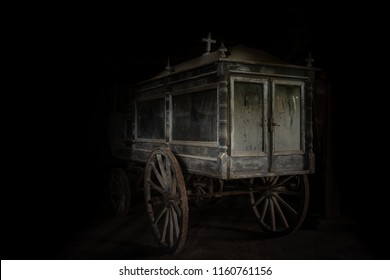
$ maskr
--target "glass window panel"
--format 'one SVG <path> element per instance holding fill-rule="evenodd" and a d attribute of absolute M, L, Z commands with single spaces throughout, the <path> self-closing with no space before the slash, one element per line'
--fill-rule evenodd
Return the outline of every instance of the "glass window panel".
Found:
<path fill-rule="evenodd" d="M 273 105 L 273 115 L 275 124 L 274 129 L 275 132 L 274 137 L 274 151 L 282 151 L 301 150 L 300 140 L 301 138 L 300 134 L 301 128 L 301 87 L 297 85 L 293 85 L 275 84 L 275 93 Z"/>
<path fill-rule="evenodd" d="M 165 99 L 163 98 L 158 99 L 143 101 L 137 103 L 137 138 L 158 139 L 164 139 L 165 135 Z"/>
<path fill-rule="evenodd" d="M 216 90 L 209 90 L 205 91 L 197 92 L 186 94 L 172 96 L 172 140 L 195 141 L 202 141 L 213 142 L 217 141 L 217 95 Z"/>
<path fill-rule="evenodd" d="M 235 151 L 256 152 L 260 152 L 264 151 L 263 140 L 263 84 L 246 82 L 235 81 L 234 84 L 234 114 L 233 121 L 234 129 L 233 142 Z"/>

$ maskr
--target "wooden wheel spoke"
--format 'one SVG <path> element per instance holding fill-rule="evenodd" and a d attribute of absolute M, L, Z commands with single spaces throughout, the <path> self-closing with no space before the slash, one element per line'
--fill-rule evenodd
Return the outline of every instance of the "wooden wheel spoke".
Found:
<path fill-rule="evenodd" d="M 170 186 L 171 186 L 173 182 L 172 181 L 173 179 L 172 174 L 173 176 L 172 172 L 173 172 L 171 167 L 171 163 L 170 160 L 166 159 L 165 162 L 165 168 L 167 175 L 167 185 Z"/>
<path fill-rule="evenodd" d="M 271 185 L 275 185 L 278 180 L 279 180 L 279 176 L 274 176 L 276 177 L 271 177 L 270 185 L 271 183 Z"/>
<path fill-rule="evenodd" d="M 285 228 L 289 228 L 289 225 L 286 218 L 283 213 L 282 208 L 281 210 L 280 206 L 275 197 L 272 197 L 273 204 L 274 204 L 279 215 L 282 220 L 285 227 Z"/>
<path fill-rule="evenodd" d="M 206 194 L 206 192 L 203 187 L 198 187 L 198 193 L 202 194 Z"/>
<path fill-rule="evenodd" d="M 172 203 L 173 207 L 174 207 L 175 211 L 178 215 L 180 218 L 182 214 L 181 215 L 181 211 L 180 208 L 177 202 L 176 201 Z"/>
<path fill-rule="evenodd" d="M 275 193 L 286 195 L 299 197 L 300 195 L 300 193 L 296 191 L 283 190 L 279 191 L 280 190 L 275 190 Z"/>
<path fill-rule="evenodd" d="M 115 197 L 112 196 L 110 199 L 110 200 L 113 205 L 117 205 L 118 203 L 115 198 Z"/>
<path fill-rule="evenodd" d="M 172 212 L 170 207 L 169 212 L 169 230 L 170 228 L 169 233 L 169 246 L 172 247 L 174 242 L 174 225 Z"/>
<path fill-rule="evenodd" d="M 172 208 L 171 211 L 173 218 L 175 230 L 176 236 L 176 238 L 179 238 L 180 230 L 180 228 L 178 222 L 178 216 L 174 208 Z"/>
<path fill-rule="evenodd" d="M 118 186 L 122 185 L 122 183 L 118 177 L 116 176 L 118 175 L 112 175 L 111 178 L 112 183 L 116 186 Z"/>
<path fill-rule="evenodd" d="M 263 221 L 268 209 L 269 201 L 268 197 L 265 201 L 262 211 L 261 215 L 261 219 L 259 220 Z"/>
<path fill-rule="evenodd" d="M 123 188 L 124 189 L 126 184 L 122 179 L 117 177 L 118 176 L 113 176 L 111 179 L 111 190 L 117 193 L 123 192 Z"/>
<path fill-rule="evenodd" d="M 119 202 L 115 199 L 113 198 L 110 200 L 111 204 L 111 205 L 115 211 L 118 211 L 119 209 Z"/>
<path fill-rule="evenodd" d="M 152 181 L 150 180 L 149 182 L 152 188 L 162 194 L 164 193 L 164 190 L 159 186 Z"/>
<path fill-rule="evenodd" d="M 277 184 L 277 186 L 282 186 L 292 178 L 295 176 L 287 176 L 287 177 Z"/>
<path fill-rule="evenodd" d="M 173 177 L 171 188 L 171 193 L 172 195 L 176 195 L 177 191 L 177 181 L 175 177 Z"/>
<path fill-rule="evenodd" d="M 274 193 L 274 197 L 285 207 L 291 212 L 295 215 L 297 215 L 298 214 L 296 210 L 291 207 L 287 202 L 276 193 Z"/>
<path fill-rule="evenodd" d="M 252 205 L 253 207 L 257 207 L 257 205 L 259 205 L 265 198 L 264 194 L 263 196 L 262 196 L 256 201 L 257 202 Z"/>
<path fill-rule="evenodd" d="M 167 214 L 165 215 L 165 219 L 164 226 L 162 232 L 162 236 L 160 242 L 163 243 L 165 242 L 167 230 L 168 228 L 169 218 L 170 214 L 169 216 L 169 210 L 167 210 Z"/>
<path fill-rule="evenodd" d="M 274 205 L 272 199 L 269 200 L 270 210 L 271 222 L 271 226 L 273 231 L 276 231 L 275 213 L 274 209 Z"/>
<path fill-rule="evenodd" d="M 124 210 L 126 205 L 126 198 L 125 196 L 121 196 L 119 202 L 118 207 L 120 211 Z"/>
<path fill-rule="evenodd" d="M 251 205 L 253 205 L 255 201 L 255 196 L 252 188 L 250 188 L 250 197 Z"/>
<path fill-rule="evenodd" d="M 164 181 L 162 177 L 158 171 L 156 167 L 154 162 L 151 162 L 152 169 L 155 175 L 163 189 L 165 189 L 165 186 Z"/>
<path fill-rule="evenodd" d="M 278 193 L 283 194 L 294 196 L 300 196 L 300 192 L 298 191 L 293 191 L 289 190 L 286 186 L 277 186 L 279 187 L 272 188 L 272 190 L 274 193 Z"/>
<path fill-rule="evenodd" d="M 167 207 L 164 207 L 161 211 L 156 219 L 155 218 L 154 224 L 157 225 L 159 221 L 167 210 Z"/>
<path fill-rule="evenodd" d="M 164 185 L 168 185 L 167 173 L 165 169 L 165 166 L 164 166 L 162 158 L 160 154 L 157 154 L 156 156 L 160 171 L 162 172 L 160 173 L 164 182 Z"/>

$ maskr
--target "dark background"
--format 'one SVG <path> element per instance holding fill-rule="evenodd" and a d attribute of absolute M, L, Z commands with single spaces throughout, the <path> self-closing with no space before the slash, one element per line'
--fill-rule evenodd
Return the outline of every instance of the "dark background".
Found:
<path fill-rule="evenodd" d="M 373 128 L 371 120 L 379 113 L 371 95 L 373 80 L 379 77 L 372 63 L 378 59 L 382 35 L 378 36 L 379 28 L 369 28 L 362 14 L 327 7 L 309 8 L 280 8 L 226 7 L 224 3 L 215 10 L 192 3 L 180 10 L 166 8 L 162 11 L 157 7 L 135 8 L 112 12 L 103 8 L 96 11 L 91 7 L 81 11 L 76 9 L 52 11 L 42 17 L 37 15 L 22 24 L 19 32 L 12 33 L 14 38 L 10 72 L 17 70 L 11 98 L 15 105 L 7 115 L 11 121 L 11 141 L 16 148 L 6 148 L 11 155 L 8 163 L 10 180 L 2 197 L 5 236 L 3 242 L 2 259 L 49 259 L 56 256 L 56 248 L 67 240 L 74 230 L 94 216 L 99 214 L 99 204 L 103 191 L 104 172 L 110 161 L 107 138 L 108 118 L 112 94 L 135 82 L 152 77 L 164 69 L 168 56 L 172 65 L 201 54 L 205 49 L 205 43 L 200 41 L 210 31 L 218 43 L 212 46 L 214 51 L 222 39 L 227 46 L 238 43 L 263 50 L 292 64 L 305 65 L 305 59 L 310 51 L 315 60 L 314 66 L 322 69 L 331 88 L 332 104 L 331 117 L 332 121 L 333 165 L 335 188 L 340 191 L 340 215 L 357 222 L 365 239 L 373 247 L 385 247 L 383 228 L 385 221 L 381 207 L 382 191 L 387 182 L 381 180 L 383 167 L 367 155 L 373 152 L 382 153 L 381 139 L 372 141 L 382 130 Z"/>

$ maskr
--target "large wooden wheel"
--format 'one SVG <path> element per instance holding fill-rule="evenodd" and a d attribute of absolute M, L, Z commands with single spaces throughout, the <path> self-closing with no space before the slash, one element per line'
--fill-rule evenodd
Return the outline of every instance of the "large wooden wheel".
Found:
<path fill-rule="evenodd" d="M 251 187 L 250 198 L 252 208 L 256 216 L 261 229 L 268 234 L 275 236 L 285 235 L 296 231 L 300 226 L 305 218 L 308 206 L 309 192 L 308 180 L 307 175 L 290 175 L 286 176 L 281 176 L 257 178 L 253 183 L 253 187 Z"/>
<path fill-rule="evenodd" d="M 148 214 L 152 227 L 154 235 L 159 245 L 168 252 L 179 252 L 184 246 L 186 240 L 188 228 L 188 206 L 187 195 L 184 178 L 179 164 L 172 152 L 166 147 L 162 147 L 152 152 L 147 162 L 145 170 L 144 186 L 145 200 Z"/>
<path fill-rule="evenodd" d="M 111 208 L 115 215 L 120 216 L 124 216 L 128 215 L 130 209 L 131 203 L 131 192 L 129 183 L 127 175 L 122 168 L 111 168 L 109 175 L 108 184 L 109 196 L 109 200 Z"/>

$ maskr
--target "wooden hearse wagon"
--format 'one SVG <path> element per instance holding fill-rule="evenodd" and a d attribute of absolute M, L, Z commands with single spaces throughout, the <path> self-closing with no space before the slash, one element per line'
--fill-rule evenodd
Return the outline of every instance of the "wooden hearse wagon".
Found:
<path fill-rule="evenodd" d="M 151 79 L 132 86 L 129 95 L 129 101 L 122 116 L 124 129 L 121 145 L 113 151 L 115 156 L 128 162 L 127 168 L 113 170 L 111 174 L 112 200 L 119 214 L 126 214 L 129 208 L 131 189 L 142 181 L 147 211 L 155 237 L 161 247 L 172 252 L 179 252 L 185 244 L 188 229 L 189 209 L 189 200 L 199 203 L 209 201 L 213 197 L 248 194 L 250 204 L 261 229 L 270 235 L 283 235 L 293 232 L 301 225 L 308 208 L 309 190 L 307 174 L 314 173 L 314 164 L 312 122 L 312 85 L 314 78 L 314 68 L 288 64 L 264 52 L 239 45 L 226 49 L 222 44 L 218 51 L 211 52 L 208 43 L 208 52 L 196 58 L 172 67 L 168 66 L 163 72 Z M 141 179 L 134 178 L 131 174 L 140 174 Z"/>

